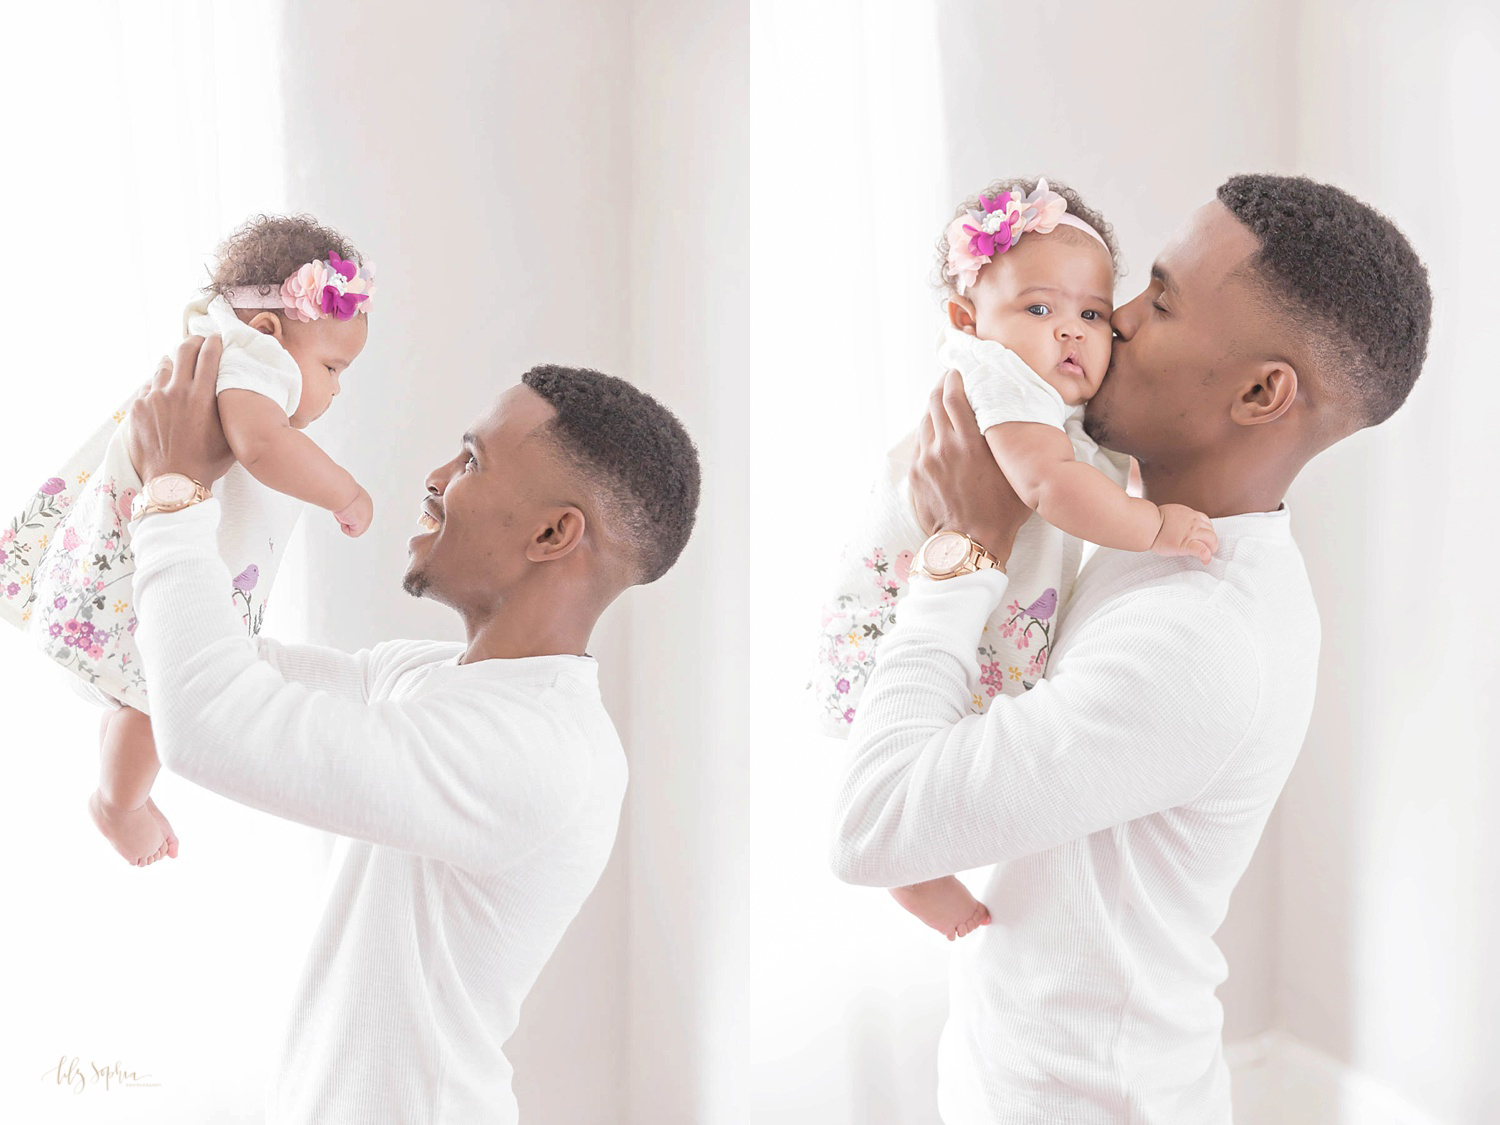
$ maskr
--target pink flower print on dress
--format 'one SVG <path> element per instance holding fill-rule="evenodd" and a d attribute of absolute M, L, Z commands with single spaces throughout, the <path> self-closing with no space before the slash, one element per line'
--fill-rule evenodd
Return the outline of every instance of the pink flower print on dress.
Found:
<path fill-rule="evenodd" d="M 77 550 L 81 544 L 81 540 L 73 526 L 68 526 L 65 531 L 63 546 L 66 551 L 71 552 Z"/>
<path fill-rule="evenodd" d="M 0 546 L 9 544 L 15 537 L 15 533 L 13 529 L 8 528 L 0 532 Z"/>
<path fill-rule="evenodd" d="M 61 478 L 53 477 L 44 482 L 39 491 L 42 495 L 49 496 L 55 496 L 64 491 L 66 487 L 66 483 Z"/>
<path fill-rule="evenodd" d="M 1002 675 L 1001 667 L 999 661 L 992 661 L 980 666 L 980 685 L 985 688 L 985 694 L 992 698 L 1001 691 Z"/>

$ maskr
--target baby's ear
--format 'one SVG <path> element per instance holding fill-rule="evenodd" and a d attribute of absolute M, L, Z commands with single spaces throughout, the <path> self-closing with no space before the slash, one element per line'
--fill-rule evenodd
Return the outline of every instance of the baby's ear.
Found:
<path fill-rule="evenodd" d="M 262 311 L 253 316 L 247 323 L 251 327 L 258 331 L 272 336 L 280 342 L 283 336 L 283 327 L 281 318 L 273 312 L 267 311 Z"/>
<path fill-rule="evenodd" d="M 975 312 L 971 301 L 961 296 L 954 296 L 949 298 L 946 304 L 947 313 L 950 323 L 955 329 L 972 334 L 976 332 Z"/>

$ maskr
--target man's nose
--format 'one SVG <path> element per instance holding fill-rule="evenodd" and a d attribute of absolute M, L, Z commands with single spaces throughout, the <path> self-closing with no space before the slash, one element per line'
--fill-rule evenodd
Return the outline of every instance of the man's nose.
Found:
<path fill-rule="evenodd" d="M 1138 323 L 1137 318 L 1133 311 L 1137 301 L 1132 301 L 1118 307 L 1111 316 L 1111 327 L 1116 337 L 1122 340 L 1129 340 L 1133 335 Z"/>

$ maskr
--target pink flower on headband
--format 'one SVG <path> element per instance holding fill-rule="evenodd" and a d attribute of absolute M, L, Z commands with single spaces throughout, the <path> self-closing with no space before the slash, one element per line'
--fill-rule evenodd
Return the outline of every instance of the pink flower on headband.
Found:
<path fill-rule="evenodd" d="M 358 310 L 359 303 L 369 299 L 367 294 L 340 293 L 333 285 L 324 286 L 321 302 L 321 309 L 324 315 L 332 315 L 341 320 L 347 320 L 353 317 Z"/>
<path fill-rule="evenodd" d="M 281 295 L 288 315 L 294 320 L 309 321 L 317 319 L 323 314 L 323 291 L 328 285 L 328 269 L 325 263 L 315 261 L 302 266 L 282 284 Z"/>
<path fill-rule="evenodd" d="M 346 282 L 354 279 L 358 272 L 356 265 L 350 261 L 341 259 L 334 250 L 329 256 L 329 264 L 336 273 L 343 277 Z"/>
<path fill-rule="evenodd" d="M 1067 207 L 1066 198 L 1048 188 L 1047 181 L 1043 178 L 1032 193 L 1023 197 L 1017 192 L 1003 192 L 997 197 L 979 196 L 983 211 L 970 211 L 953 219 L 946 231 L 949 247 L 945 273 L 954 279 L 957 292 L 961 295 L 976 283 L 979 271 L 997 255 L 1008 252 L 1026 232 L 1050 233 L 1062 219 Z"/>
<path fill-rule="evenodd" d="M 283 283 L 280 294 L 287 315 L 294 320 L 311 321 L 328 315 L 340 320 L 350 320 L 374 294 L 374 268 L 371 262 L 361 266 L 332 252 L 327 261 L 314 261 L 302 266 Z"/>

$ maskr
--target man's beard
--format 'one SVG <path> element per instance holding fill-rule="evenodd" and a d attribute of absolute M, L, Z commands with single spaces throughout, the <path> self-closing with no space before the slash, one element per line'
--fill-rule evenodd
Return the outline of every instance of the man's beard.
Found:
<path fill-rule="evenodd" d="M 1100 414 L 1091 412 L 1086 408 L 1083 415 L 1082 426 L 1086 435 L 1101 447 L 1112 448 L 1109 437 L 1108 426 Z"/>
<path fill-rule="evenodd" d="M 420 570 L 413 570 L 403 577 L 402 588 L 408 595 L 419 598 L 423 597 L 430 584 L 427 574 Z"/>

